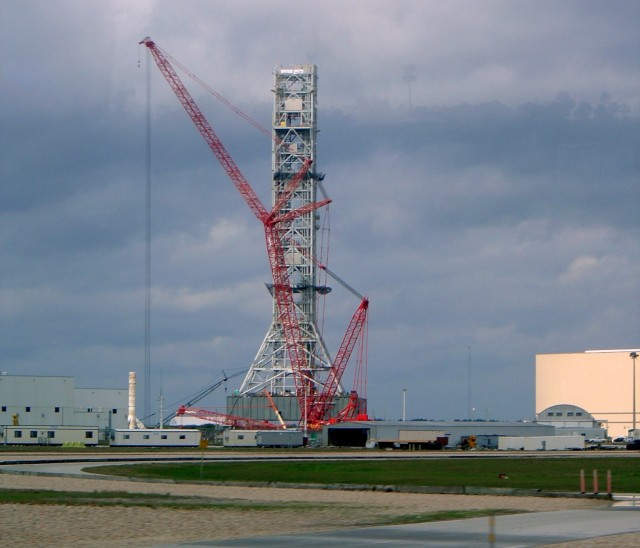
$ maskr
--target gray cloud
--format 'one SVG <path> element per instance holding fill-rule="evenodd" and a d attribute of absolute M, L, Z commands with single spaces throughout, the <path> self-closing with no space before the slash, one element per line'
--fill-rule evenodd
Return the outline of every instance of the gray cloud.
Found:
<path fill-rule="evenodd" d="M 191 2 L 189 10 L 170 2 L 34 2 L 2 4 L 0 129 L 2 194 L 0 228 L 2 247 L 0 336 L 2 369 L 19 374 L 72 374 L 80 385 L 125 386 L 128 370 L 142 371 L 144 318 L 145 53 L 136 44 L 146 34 L 266 127 L 271 118 L 271 68 L 278 63 L 316 62 L 320 70 L 318 168 L 326 173 L 325 186 L 331 198 L 331 267 L 372 301 L 369 340 L 369 396 L 374 414 L 392 419 L 401 415 L 401 388 L 409 386 L 408 415 L 436 418 L 462 417 L 466 412 L 468 350 L 471 346 L 472 402 L 478 417 L 522 418 L 533 415 L 533 366 L 535 353 L 637 346 L 639 285 L 638 188 L 638 5 L 634 2 L 472 2 L 328 2 L 291 11 L 289 2 Z M 263 285 L 269 275 L 261 230 L 156 71 L 152 66 L 152 355 L 155 396 L 162 375 L 167 402 L 179 401 L 225 371 L 248 367 L 269 324 L 272 303 Z M 269 201 L 270 144 L 189 83 L 197 100 L 264 201 Z M 337 286 L 329 297 L 324 331 L 330 350 L 336 349 L 357 300 Z M 402 69 L 414 63 L 417 75 L 409 88 Z"/>

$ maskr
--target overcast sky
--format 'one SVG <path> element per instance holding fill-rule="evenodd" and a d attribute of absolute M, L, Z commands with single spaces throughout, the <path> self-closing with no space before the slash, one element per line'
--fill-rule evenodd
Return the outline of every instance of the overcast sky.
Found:
<path fill-rule="evenodd" d="M 253 0 L 215 1 L 0 1 L 0 170 L 1 178 L 0 369 L 14 375 L 72 375 L 80 387 L 126 387 L 128 371 L 144 372 L 146 50 L 137 43 L 146 35 L 243 110 L 268 127 L 272 113 L 273 68 L 278 64 L 316 63 L 319 71 L 317 169 L 327 174 L 323 185 L 330 197 L 331 268 L 370 300 L 368 399 L 371 415 L 397 420 L 402 414 L 402 388 L 407 388 L 407 418 L 466 419 L 470 405 L 478 418 L 519 419 L 534 417 L 534 355 L 640 346 L 640 4 L 636 1 L 351 1 L 297 2 Z M 270 277 L 261 229 L 153 64 L 150 68 L 152 125 L 152 404 L 154 408 L 162 384 L 166 406 L 176 405 L 226 373 L 249 367 L 271 321 L 271 300 L 263 285 Z M 259 195 L 269 202 L 271 158 L 269 140 L 187 80 L 196 100 Z M 334 354 L 358 301 L 337 287 L 328 297 L 323 336 Z M 222 390 L 202 403 L 211 407 L 223 404 Z M 354 371 L 348 368 L 343 383 L 350 389 Z"/>

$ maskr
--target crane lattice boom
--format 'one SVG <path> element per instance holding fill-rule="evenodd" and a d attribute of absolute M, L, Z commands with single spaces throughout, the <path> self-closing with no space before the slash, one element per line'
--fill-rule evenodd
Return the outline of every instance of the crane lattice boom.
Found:
<path fill-rule="evenodd" d="M 300 343 L 300 329 L 282 243 L 282 239 L 288 223 L 331 202 L 329 199 L 306 204 L 296 209 L 282 213 L 281 209 L 307 174 L 312 160 L 306 160 L 297 174 L 292 177 L 284 191 L 270 211 L 264 206 L 234 161 L 178 76 L 168 59 L 149 37 L 141 41 L 150 51 L 158 67 L 196 127 L 253 213 L 263 224 L 269 261 L 273 279 L 274 294 L 291 364 L 296 390 L 302 414 L 307 411 L 302 408 L 304 399 L 309 393 L 308 384 L 303 381 L 303 374 L 307 366 L 307 361 Z"/>
<path fill-rule="evenodd" d="M 331 369 L 328 377 L 319 396 L 313 401 L 309 403 L 307 413 L 308 421 L 312 424 L 327 420 L 327 415 L 340 382 L 355 345 L 366 323 L 369 302 L 367 298 L 363 298 L 358 308 L 354 314 L 350 322 Z"/>
<path fill-rule="evenodd" d="M 179 416 L 189 416 L 204 420 L 211 424 L 213 424 L 241 429 L 268 429 L 270 430 L 279 429 L 280 427 L 266 420 L 259 420 L 227 414 L 217 412 L 203 408 L 190 407 L 190 408 L 181 407 L 176 414 Z"/>
<path fill-rule="evenodd" d="M 140 42 L 146 46 L 153 56 L 156 64 L 200 133 L 256 217 L 261 220 L 267 217 L 268 212 L 230 155 L 180 79 L 168 60 L 151 39 L 147 37 Z"/>

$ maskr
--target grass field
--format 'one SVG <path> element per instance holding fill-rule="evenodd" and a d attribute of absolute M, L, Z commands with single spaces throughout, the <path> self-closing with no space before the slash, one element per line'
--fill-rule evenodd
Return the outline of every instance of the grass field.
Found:
<path fill-rule="evenodd" d="M 540 490 L 546 492 L 580 492 L 580 469 L 585 471 L 587 492 L 591 490 L 593 469 L 598 469 L 600 492 L 605 492 L 607 471 L 611 471 L 613 492 L 640 492 L 640 459 L 632 458 L 475 458 L 405 460 L 301 461 L 210 463 L 161 464 L 149 464 L 91 467 L 90 472 L 122 476 L 183 481 L 256 482 L 386 485 L 452 487 L 502 487 Z"/>

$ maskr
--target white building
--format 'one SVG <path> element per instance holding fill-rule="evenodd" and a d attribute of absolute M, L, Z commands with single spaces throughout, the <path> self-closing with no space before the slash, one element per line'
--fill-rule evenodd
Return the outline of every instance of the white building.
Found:
<path fill-rule="evenodd" d="M 40 376 L 8 375 L 2 374 L 0 378 L 0 426 L 26 426 L 69 427 L 98 427 L 100 439 L 106 439 L 106 433 L 112 429 L 127 427 L 128 392 L 126 388 L 120 389 L 76 388 L 73 376 Z"/>
<path fill-rule="evenodd" d="M 585 440 L 592 439 L 605 438 L 608 434 L 607 424 L 606 421 L 598 421 L 587 411 L 580 407 L 572 405 L 555 405 L 545 409 L 536 415 L 536 422 L 540 424 L 546 424 L 554 426 L 558 436 L 568 436 L 577 434 L 582 435 Z"/>

